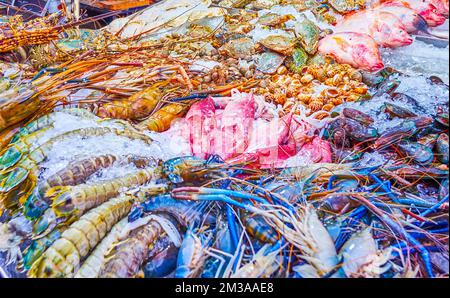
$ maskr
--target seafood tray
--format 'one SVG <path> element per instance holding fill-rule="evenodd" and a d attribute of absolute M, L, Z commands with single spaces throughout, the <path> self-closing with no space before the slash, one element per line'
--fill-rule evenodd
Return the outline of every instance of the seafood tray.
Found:
<path fill-rule="evenodd" d="M 71 14 L 76 5 L 51 14 L 23 16 L 19 8 L 0 18 L 0 277 L 55 278 L 191 278 L 427 278 L 448 277 L 449 179 L 449 57 L 448 28 L 449 2 L 445 0 L 339 0 L 318 1 L 270 0 L 173 0 L 132 2 L 118 1 L 80 1 L 101 8 L 98 15 L 77 19 Z M 139 3 L 146 5 L 126 15 L 112 9 L 122 10 Z"/>

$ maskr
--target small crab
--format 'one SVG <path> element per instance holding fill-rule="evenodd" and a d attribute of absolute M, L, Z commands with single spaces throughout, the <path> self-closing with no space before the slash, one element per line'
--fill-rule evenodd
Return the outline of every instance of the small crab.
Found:
<path fill-rule="evenodd" d="M 294 50 L 295 44 L 292 39 L 286 36 L 282 35 L 271 35 L 261 40 L 260 43 L 265 47 L 275 52 L 279 53 L 283 55 L 288 56 L 292 54 Z"/>
<path fill-rule="evenodd" d="M 222 55 L 235 58 L 239 58 L 246 57 L 246 56 L 254 54 L 256 49 L 255 44 L 251 38 L 249 38 L 243 37 L 245 38 L 240 38 L 234 39 L 229 41 L 220 48 L 219 49 L 219 53 Z"/>
<path fill-rule="evenodd" d="M 293 15 L 289 14 L 285 15 L 281 15 L 274 13 L 268 13 L 258 18 L 258 23 L 264 26 L 274 27 L 278 27 L 282 25 L 288 21 L 295 19 Z"/>

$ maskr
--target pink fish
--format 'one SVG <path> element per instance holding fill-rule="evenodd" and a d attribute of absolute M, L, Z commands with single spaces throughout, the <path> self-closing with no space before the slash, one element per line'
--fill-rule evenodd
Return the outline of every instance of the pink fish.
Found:
<path fill-rule="evenodd" d="M 213 153 L 215 139 L 212 137 L 217 128 L 217 124 L 216 111 L 213 99 L 209 96 L 208 98 L 192 105 L 184 120 L 186 125 L 184 127 L 181 132 L 190 143 L 192 151 L 196 156 L 204 158 L 209 154 Z"/>
<path fill-rule="evenodd" d="M 343 32 L 329 35 L 322 39 L 319 43 L 319 52 L 325 55 L 328 55 L 335 59 L 338 63 L 348 64 L 356 68 L 372 72 L 380 70 L 385 67 L 381 59 L 377 44 L 372 37 L 366 34 L 353 32 Z"/>
<path fill-rule="evenodd" d="M 291 129 L 293 114 L 289 114 L 281 118 L 275 118 L 270 121 L 257 121 L 253 127 L 251 141 L 246 151 L 246 157 L 251 156 L 248 154 L 253 154 L 256 161 L 262 168 L 273 167 L 278 167 L 282 165 L 283 161 L 296 153 L 295 146 L 291 146 L 291 142 L 292 138 Z M 284 147 L 287 145 L 288 149 Z M 286 152 L 287 149 L 290 152 Z"/>
<path fill-rule="evenodd" d="M 437 9 L 437 12 L 442 15 L 446 17 L 450 16 L 449 15 L 449 0 L 429 0 L 430 3 L 434 5 Z"/>
<path fill-rule="evenodd" d="M 260 146 L 260 149 L 253 153 L 249 152 L 239 157 L 240 161 L 252 159 L 254 163 L 258 164 L 260 168 L 279 168 L 284 166 L 286 160 L 297 155 L 306 156 L 310 157 L 312 162 L 318 163 L 321 162 L 331 162 L 331 147 L 328 141 L 323 140 L 315 136 L 307 136 L 314 129 L 307 123 L 302 121 L 294 120 L 292 114 L 284 116 L 281 120 L 276 119 L 271 122 L 272 129 L 266 130 L 278 138 L 278 143 L 275 142 L 275 137 L 272 138 L 272 142 L 268 143 L 264 146 Z M 278 128 L 278 133 L 274 128 Z"/>
<path fill-rule="evenodd" d="M 328 162 L 327 147 L 328 142 L 308 136 L 312 127 L 305 122 L 294 120 L 293 112 L 281 118 L 275 117 L 268 119 L 264 113 L 256 114 L 256 100 L 252 94 L 236 94 L 229 98 L 217 100 L 210 97 L 192 105 L 185 118 L 176 123 L 167 133 L 177 137 L 181 136 L 189 145 L 192 154 L 198 157 L 205 158 L 211 154 L 218 154 L 229 163 L 245 163 L 251 161 L 253 167 L 264 168 L 281 167 L 286 159 L 303 152 L 313 157 L 313 161 L 322 162 Z"/>
<path fill-rule="evenodd" d="M 398 17 L 391 13 L 383 11 L 368 9 L 370 10 L 365 10 L 346 16 L 342 22 L 338 23 L 334 30 L 335 33 L 344 32 L 355 32 L 368 34 L 375 40 L 378 45 L 385 47 L 390 47 L 392 48 L 410 45 L 414 41 L 408 33 L 406 28 Z"/>
<path fill-rule="evenodd" d="M 276 151 L 262 150 L 258 153 L 258 163 L 260 168 L 279 168 L 284 166 L 286 160 L 297 155 L 304 157 L 310 158 L 313 163 L 328 163 L 332 161 L 332 157 L 331 146 L 329 142 L 316 136 L 306 138 L 302 143 L 290 142 L 284 145 L 280 144 Z"/>
<path fill-rule="evenodd" d="M 300 152 L 303 154 L 308 154 L 312 157 L 312 161 L 316 163 L 331 163 L 332 161 L 332 156 L 331 147 L 329 142 L 321 139 L 319 137 L 315 136 L 310 142 L 304 144 L 301 149 Z"/>
<path fill-rule="evenodd" d="M 408 33 L 428 32 L 428 25 L 424 18 L 417 13 L 416 11 L 401 4 L 393 2 L 385 2 L 375 8 L 376 11 L 391 13 L 398 17 L 405 27 Z"/>
<path fill-rule="evenodd" d="M 250 95 L 239 98 L 229 98 L 225 101 L 221 100 L 216 103 L 214 99 L 210 97 L 192 105 L 184 119 L 172 126 L 168 133 L 176 137 L 180 136 L 189 143 L 192 154 L 198 157 L 204 158 L 211 154 L 217 154 L 226 159 L 243 153 L 247 148 L 250 140 L 251 132 L 255 114 L 255 102 L 253 96 Z M 216 104 L 224 106 L 223 110 L 216 108 Z"/>
<path fill-rule="evenodd" d="M 245 151 L 249 144 L 251 131 L 256 111 L 255 103 L 253 95 L 249 95 L 230 101 L 226 106 L 220 118 L 220 123 L 216 132 L 215 152 L 220 155 L 225 159 L 232 157 Z"/>
<path fill-rule="evenodd" d="M 412 8 L 424 18 L 430 27 L 434 27 L 442 25 L 446 19 L 443 15 L 438 12 L 438 8 L 429 1 L 427 0 L 410 0 L 406 1 L 402 0 L 389 0 L 388 3 L 394 2 L 395 3 L 399 3 L 406 7 Z"/>

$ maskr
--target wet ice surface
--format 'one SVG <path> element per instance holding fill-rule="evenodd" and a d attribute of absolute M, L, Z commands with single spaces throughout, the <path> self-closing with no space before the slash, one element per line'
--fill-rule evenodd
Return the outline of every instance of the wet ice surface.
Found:
<path fill-rule="evenodd" d="M 93 119 L 87 119 L 69 114 L 62 112 L 55 112 L 52 116 L 54 121 L 50 129 L 46 130 L 39 138 L 39 144 L 43 144 L 53 138 L 57 136 L 65 133 L 69 131 L 82 128 L 95 127 L 103 127 L 108 126 L 118 128 L 120 128 L 120 126 L 105 122 L 101 123 Z"/>
<path fill-rule="evenodd" d="M 278 35 L 284 36 L 288 38 L 295 38 L 294 34 L 280 29 L 266 29 L 262 27 L 264 26 L 258 25 L 248 34 L 253 38 L 253 42 L 258 42 L 269 36 Z"/>
<path fill-rule="evenodd" d="M 425 110 L 427 115 L 434 115 L 436 107 L 448 104 L 449 95 L 449 91 L 447 87 L 428 83 L 426 76 L 421 76 L 417 75 L 415 76 L 400 76 L 401 83 L 396 92 L 406 94 L 410 96 L 415 99 L 421 108 Z"/>
<path fill-rule="evenodd" d="M 22 278 L 27 276 L 23 273 L 20 273 L 16 271 L 15 267 L 16 267 L 15 263 L 10 264 L 7 266 L 4 265 L 6 261 L 6 252 L 0 252 L 0 278 Z"/>
<path fill-rule="evenodd" d="M 179 121 L 174 121 L 171 126 L 171 129 L 165 132 L 161 133 L 146 133 L 148 135 L 161 144 L 164 144 L 164 149 L 170 151 L 172 158 L 186 156 L 191 155 L 191 149 L 189 141 L 182 137 L 181 136 L 182 134 L 180 130 L 184 128 Z"/>
<path fill-rule="evenodd" d="M 410 46 L 393 49 L 380 48 L 382 59 L 386 66 L 390 66 L 408 75 L 415 76 L 421 74 L 425 76 L 430 76 L 434 75 L 440 77 L 444 82 L 449 83 L 449 47 L 443 48 L 439 48 L 416 39 Z"/>
<path fill-rule="evenodd" d="M 368 114 L 374 118 L 375 122 L 371 125 L 376 128 L 380 134 L 388 129 L 397 125 L 405 120 L 398 118 L 390 118 L 388 114 L 382 112 L 385 103 L 391 103 L 410 110 L 421 116 L 432 116 L 436 114 L 436 108 L 439 106 L 444 106 L 448 105 L 449 91 L 445 86 L 433 85 L 427 82 L 427 77 L 419 75 L 411 76 L 397 76 L 401 83 L 395 92 L 403 93 L 415 99 L 420 109 L 418 109 L 409 103 L 391 100 L 393 99 L 387 94 L 377 97 L 375 97 L 370 100 L 359 102 L 353 102 L 345 103 L 335 108 L 335 111 L 339 112 L 345 107 L 354 108 Z"/>
<path fill-rule="evenodd" d="M 294 167 L 298 167 L 307 166 L 313 163 L 312 158 L 309 152 L 301 152 L 301 150 L 298 154 L 287 159 L 283 162 L 283 167 L 285 168 Z"/>
<path fill-rule="evenodd" d="M 48 155 L 47 160 L 40 164 L 42 171 L 39 179 L 45 179 L 67 166 L 70 162 L 96 156 L 107 154 L 112 154 L 118 157 L 130 155 L 166 160 L 170 158 L 176 157 L 179 151 L 172 151 L 171 148 L 178 148 L 175 146 L 162 146 L 161 144 L 170 144 L 166 138 L 157 134 L 147 134 L 155 141 L 151 144 L 147 144 L 139 140 L 134 140 L 112 134 L 86 138 L 75 136 L 59 142 L 55 143 Z M 59 112 L 55 119 L 54 127 L 44 133 L 43 139 L 49 139 L 65 132 L 88 127 L 109 127 L 122 128 L 122 126 L 111 121 L 104 121 L 98 122 L 94 120 L 88 120 L 84 119 L 64 113 Z M 125 175 L 133 171 L 131 169 L 120 165 L 113 167 L 108 175 L 105 179 L 114 178 Z"/>
<path fill-rule="evenodd" d="M 387 164 L 389 164 L 389 161 L 381 154 L 377 152 L 367 152 L 365 153 L 364 153 L 360 160 L 358 162 L 358 166 L 361 167 L 366 167 L 379 166 Z"/>
<path fill-rule="evenodd" d="M 79 137 L 72 138 L 62 142 L 57 143 L 51 150 L 48 155 L 48 158 L 45 162 L 41 163 L 41 168 L 46 169 L 42 174 L 42 178 L 44 179 L 65 167 L 72 161 L 79 160 L 95 156 L 106 154 L 112 154 L 117 156 L 121 156 L 129 154 L 133 155 L 146 156 L 163 157 L 164 155 L 163 151 L 159 144 L 148 145 L 141 141 L 137 140 L 133 140 L 123 137 L 119 137 L 113 134 L 100 136 L 83 139 Z"/>
<path fill-rule="evenodd" d="M 20 258 L 20 254 L 19 245 L 22 250 L 27 241 L 22 242 L 22 238 L 16 235 L 23 234 L 28 234 L 31 230 L 31 226 L 26 218 L 22 216 L 18 216 L 11 220 L 7 223 L 4 223 L 4 216 L 0 216 L 0 231 L 2 231 L 2 234 L 0 234 L 0 277 L 25 277 L 23 272 L 17 272 L 16 267 L 16 260 Z M 13 230 L 16 234 L 9 232 Z M 10 249 L 9 253 L 8 253 L 7 249 Z M 5 264 L 9 261 L 8 265 Z"/>
<path fill-rule="evenodd" d="M 204 72 L 206 73 L 210 71 L 215 67 L 218 66 L 222 66 L 222 64 L 218 62 L 214 61 L 204 60 L 197 60 L 193 62 L 194 63 L 190 66 L 189 70 L 192 71 Z"/>
<path fill-rule="evenodd" d="M 90 177 L 85 183 L 88 184 L 92 184 L 113 179 L 114 179 L 128 175 L 140 170 L 133 164 L 124 164 L 119 162 L 115 162 L 114 165 L 105 169 L 102 169 Z"/>

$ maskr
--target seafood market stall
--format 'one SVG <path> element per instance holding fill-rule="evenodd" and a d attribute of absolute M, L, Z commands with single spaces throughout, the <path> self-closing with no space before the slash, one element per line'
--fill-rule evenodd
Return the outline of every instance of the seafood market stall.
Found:
<path fill-rule="evenodd" d="M 449 115 L 449 0 L 339 0 L 317 1 L 289 0 L 229 0 L 83 1 L 57 0 L 56 9 L 28 11 L 25 6 L 2 0 L 0 20 L 0 276 L 6 278 L 192 277 L 373 278 L 425 278 L 448 277 Z M 94 13 L 84 13 L 83 4 L 99 7 Z"/>

